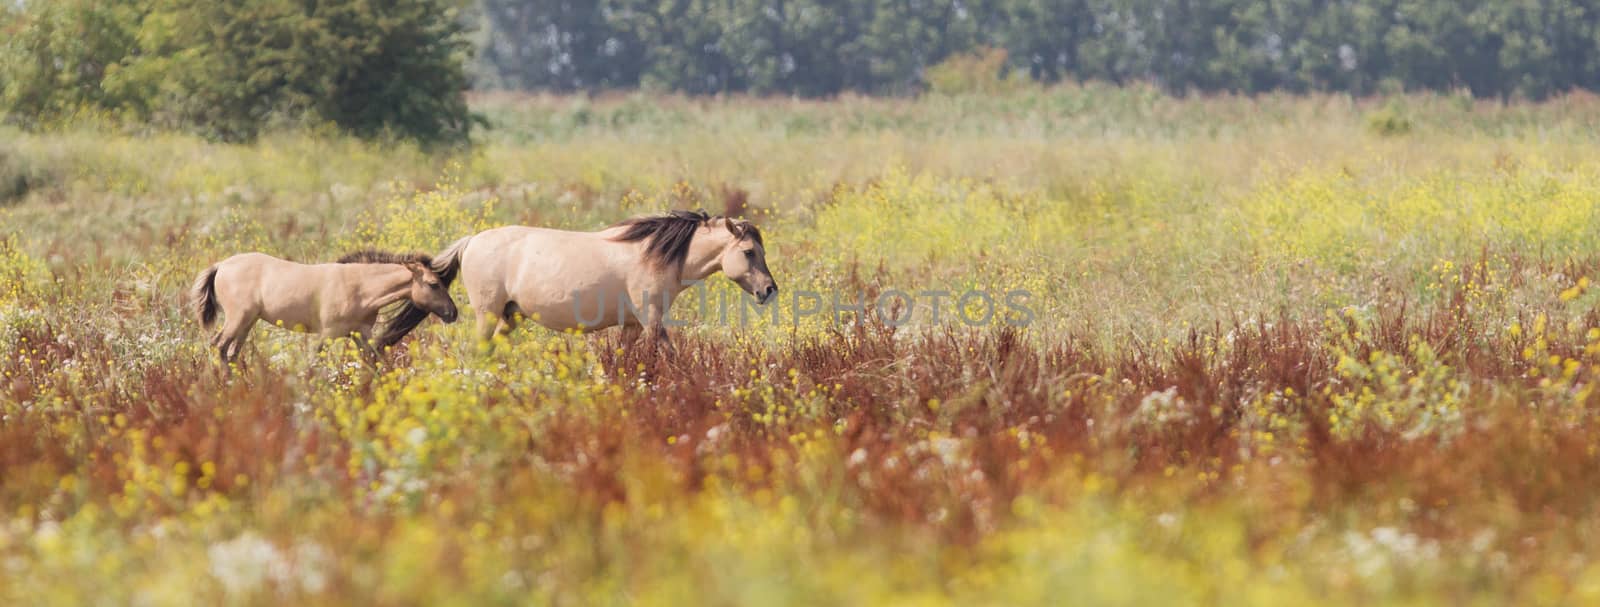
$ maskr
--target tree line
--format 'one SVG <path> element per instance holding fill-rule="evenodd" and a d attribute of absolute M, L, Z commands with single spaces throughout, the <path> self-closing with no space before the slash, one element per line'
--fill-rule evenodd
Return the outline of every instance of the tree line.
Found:
<path fill-rule="evenodd" d="M 1202 92 L 1328 91 L 1365 95 L 1409 90 L 1469 90 L 1474 96 L 1539 98 L 1572 89 L 1600 87 L 1600 5 L 1584 0 L 537 0 L 481 0 L 484 27 L 477 79 L 485 87 L 563 91 L 650 88 L 697 94 L 730 92 L 819 96 L 846 92 L 901 94 L 923 89 L 927 70 L 944 60 L 989 48 L 1006 50 L 1004 68 L 1044 83 L 1067 81 L 1151 82 L 1175 93 Z"/>
<path fill-rule="evenodd" d="M 465 142 L 475 121 L 463 96 L 468 87 L 566 92 L 643 89 L 695 94 L 747 93 L 759 95 L 912 94 L 926 90 L 984 91 L 1033 82 L 1089 81 L 1153 83 L 1173 93 L 1208 92 L 1322 91 L 1366 95 L 1416 90 L 1468 91 L 1480 97 L 1539 98 L 1574 89 L 1600 89 L 1600 7 L 1587 0 L 229 0 L 0 0 L 0 117 L 13 125 L 41 126 L 91 114 L 129 123 L 196 132 L 218 140 L 243 141 L 278 125 L 327 125 L 363 137 L 397 136 L 431 142 Z"/>

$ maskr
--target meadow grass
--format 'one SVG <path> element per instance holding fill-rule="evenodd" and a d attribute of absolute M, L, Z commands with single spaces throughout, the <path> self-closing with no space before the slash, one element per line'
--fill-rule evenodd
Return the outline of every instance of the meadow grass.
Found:
<path fill-rule="evenodd" d="M 1168 98 L 1143 90 L 1086 86 L 985 97 L 808 101 L 650 97 L 483 97 L 475 103 L 494 125 L 470 152 L 441 158 L 407 146 L 285 133 L 246 147 L 94 129 L 0 135 L 0 170 L 27 176 L 0 205 L 0 592 L 7 603 L 984 604 L 1586 603 L 1600 596 L 1599 421 L 1600 305 L 1600 162 L 1588 137 L 1600 109 L 1587 95 L 1509 107 L 1448 97 Z M 223 375 L 182 297 L 194 274 L 227 255 L 252 249 L 311 262 L 365 247 L 431 251 L 474 231 L 511 222 L 590 230 L 637 213 L 692 207 L 737 211 L 761 225 L 779 285 L 871 301 L 889 290 L 1027 290 L 1031 324 L 973 326 L 919 307 L 910 327 L 809 316 L 722 325 L 682 300 L 676 358 L 645 357 L 613 337 L 525 329 L 486 348 L 465 323 L 426 323 L 373 369 L 346 347 L 317 352 L 308 337 L 258 327 L 239 369 Z M 738 296 L 734 286 L 714 279 L 707 296 Z"/>

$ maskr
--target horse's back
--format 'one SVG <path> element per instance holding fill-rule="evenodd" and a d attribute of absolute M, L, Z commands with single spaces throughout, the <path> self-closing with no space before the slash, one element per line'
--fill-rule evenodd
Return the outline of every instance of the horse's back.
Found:
<path fill-rule="evenodd" d="M 508 226 L 484 231 L 473 237 L 463 252 L 462 269 L 464 281 L 472 274 L 480 279 L 502 278 L 510 279 L 527 272 L 544 275 L 560 274 L 571 263 L 576 262 L 580 265 L 595 265 L 583 261 L 601 261 L 608 242 L 591 232 L 577 232 L 525 226 Z"/>
<path fill-rule="evenodd" d="M 333 264 L 308 265 L 279 258 L 268 254 L 257 252 L 235 254 L 217 264 L 219 274 L 225 273 L 236 276 L 238 280 L 282 279 L 303 281 L 307 275 L 315 273 L 323 266 L 328 266 Z"/>
<path fill-rule="evenodd" d="M 515 246 L 527 242 L 594 242 L 596 233 L 572 231 L 538 227 L 513 225 L 489 229 L 474 235 L 468 246 L 468 250 L 489 250 Z"/>
<path fill-rule="evenodd" d="M 233 255 L 217 264 L 216 290 L 219 298 L 228 300 L 226 307 L 250 311 L 270 323 L 282 323 L 285 327 L 313 329 L 318 325 L 316 318 L 317 295 L 328 271 L 327 264 L 311 265 L 297 263 L 258 252 Z"/>
<path fill-rule="evenodd" d="M 281 264 L 290 264 L 294 263 L 273 256 L 265 253 L 257 252 L 247 252 L 233 255 L 217 263 L 218 266 L 231 266 L 235 267 L 246 266 L 267 266 Z"/>
<path fill-rule="evenodd" d="M 231 288 L 247 288 L 253 291 L 259 286 L 263 279 L 272 275 L 281 273 L 288 266 L 300 265 L 259 252 L 250 252 L 233 255 L 217 263 L 217 281 L 220 286 L 227 286 Z"/>
<path fill-rule="evenodd" d="M 556 329 L 573 328 L 578 322 L 579 304 L 598 305 L 603 295 L 613 299 L 625 289 L 625 275 L 617 270 L 614 255 L 622 245 L 607 240 L 599 233 L 570 231 L 524 226 L 509 226 L 485 231 L 474 236 L 463 252 L 461 278 L 472 305 L 482 311 L 500 314 L 508 303 L 514 303 L 523 314 L 538 317 L 540 324 Z"/>

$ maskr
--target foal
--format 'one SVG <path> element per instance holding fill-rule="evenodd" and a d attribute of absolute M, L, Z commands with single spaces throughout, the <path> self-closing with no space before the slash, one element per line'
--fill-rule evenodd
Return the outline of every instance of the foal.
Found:
<path fill-rule="evenodd" d="M 236 359 L 257 319 L 301 332 L 316 333 L 326 340 L 350 336 L 369 358 L 377 353 L 368 343 L 382 308 L 403 301 L 420 310 L 439 316 L 446 324 L 455 321 L 458 312 L 445 284 L 431 268 L 431 258 L 419 254 L 405 255 L 375 251 L 352 252 L 333 264 L 301 264 L 258 253 L 237 254 L 204 270 L 197 278 L 190 294 L 202 327 L 209 328 L 214 324 L 219 306 L 225 317 L 224 326 L 211 341 L 224 365 Z"/>

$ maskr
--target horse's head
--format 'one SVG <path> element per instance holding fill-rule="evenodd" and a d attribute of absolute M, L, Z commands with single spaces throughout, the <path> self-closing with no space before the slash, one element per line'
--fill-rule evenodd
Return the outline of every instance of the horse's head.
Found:
<path fill-rule="evenodd" d="M 778 294 L 778 287 L 767 266 L 763 239 L 759 230 L 747 220 L 721 219 L 721 226 L 732 235 L 720 256 L 720 264 L 723 273 L 747 292 L 756 297 L 761 304 L 770 303 Z"/>
<path fill-rule="evenodd" d="M 611 238 L 620 242 L 643 242 L 643 260 L 659 271 L 678 271 L 680 278 L 698 281 L 719 270 L 765 305 L 777 296 L 778 288 L 766 264 L 764 244 L 760 231 L 748 221 L 717 216 L 713 217 L 703 211 L 679 211 L 660 215 L 630 219 L 611 226 L 622 231 Z"/>
<path fill-rule="evenodd" d="M 437 316 L 445 323 L 452 323 L 457 319 L 458 310 L 448 291 L 448 287 L 444 282 L 427 264 L 413 261 L 403 264 L 413 274 L 409 299 L 413 305 Z"/>

